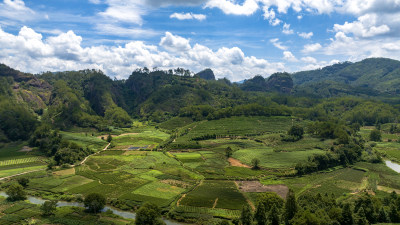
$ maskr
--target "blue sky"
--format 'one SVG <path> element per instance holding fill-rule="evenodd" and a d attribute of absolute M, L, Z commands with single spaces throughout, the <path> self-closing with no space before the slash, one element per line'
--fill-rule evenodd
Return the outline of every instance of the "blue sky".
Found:
<path fill-rule="evenodd" d="M 126 78 L 136 68 L 145 66 L 151 68 L 157 67 L 163 69 L 182 67 L 197 72 L 205 68 L 212 68 L 219 78 L 226 77 L 235 81 L 242 80 L 258 74 L 266 77 L 275 72 L 282 71 L 292 72 L 319 68 L 343 61 L 357 61 L 369 57 L 388 57 L 400 60 L 400 0 L 394 0 L 53 0 L 49 1 L 25 0 L 0 0 L 0 62 L 26 72 L 36 73 L 46 71 L 74 70 L 90 68 L 102 70 L 111 77 Z"/>

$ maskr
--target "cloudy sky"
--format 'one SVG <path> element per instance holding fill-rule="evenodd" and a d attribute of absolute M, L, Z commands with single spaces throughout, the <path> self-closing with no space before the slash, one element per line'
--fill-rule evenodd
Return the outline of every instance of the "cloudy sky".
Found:
<path fill-rule="evenodd" d="M 400 60 L 400 0 L 50 0 L 0 0 L 0 62 L 23 71 L 35 73 L 50 71 L 74 70 L 90 68 L 100 69 L 112 77 L 127 78 L 134 69 L 145 66 L 149 68 L 157 67 L 163 69 L 181 67 L 197 72 L 205 68 L 212 68 L 218 77 L 226 77 L 236 82 L 259 74 L 266 76 L 278 71 L 295 71 L 313 69 L 343 61 L 357 61 L 369 57 L 388 57 Z"/>

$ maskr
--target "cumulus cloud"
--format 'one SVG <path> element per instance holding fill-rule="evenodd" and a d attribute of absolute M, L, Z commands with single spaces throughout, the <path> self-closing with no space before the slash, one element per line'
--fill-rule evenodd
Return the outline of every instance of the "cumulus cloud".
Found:
<path fill-rule="evenodd" d="M 283 45 L 282 42 L 280 42 L 278 38 L 274 38 L 276 39 L 271 39 L 270 42 L 277 48 L 283 50 L 287 50 L 288 48 L 288 47 Z"/>
<path fill-rule="evenodd" d="M 302 51 L 305 53 L 309 53 L 317 51 L 321 49 L 322 48 L 321 44 L 317 43 L 313 44 L 311 44 L 305 45 Z"/>
<path fill-rule="evenodd" d="M 294 33 L 295 32 L 291 29 L 290 28 L 290 24 L 286 24 L 286 22 L 283 26 L 283 28 L 282 32 L 285 34 L 289 35 Z"/>
<path fill-rule="evenodd" d="M 234 81 L 246 79 L 258 74 L 268 75 L 280 71 L 284 71 L 285 67 L 283 63 L 272 63 L 267 60 L 245 55 L 241 49 L 237 47 L 229 48 L 223 47 L 215 51 L 203 45 L 197 44 L 191 45 L 190 40 L 172 34 L 168 32 L 161 39 L 159 46 L 148 45 L 140 41 L 134 41 L 127 43 L 123 46 L 98 46 L 82 47 L 83 38 L 70 31 L 44 39 L 41 34 L 28 27 L 23 27 L 17 35 L 10 34 L 0 29 L 0 62 L 23 71 L 35 73 L 43 71 L 77 70 L 90 68 L 103 70 L 108 75 L 119 78 L 126 78 L 134 69 L 145 66 L 149 68 L 157 67 L 161 69 L 166 69 L 180 67 L 187 68 L 193 71 L 199 71 L 205 68 L 213 68 L 217 77 L 226 77 Z M 162 51 L 160 47 L 166 50 Z"/>
<path fill-rule="evenodd" d="M 206 3 L 205 8 L 218 8 L 222 10 L 225 14 L 239 15 L 243 15 L 247 16 L 251 15 L 256 12 L 259 8 L 259 6 L 257 2 L 259 0 L 245 0 L 242 5 L 238 4 L 236 4 L 232 1 L 230 0 L 210 0 Z"/>
<path fill-rule="evenodd" d="M 292 62 L 296 62 L 299 60 L 289 51 L 284 51 L 283 53 L 284 57 L 283 58 L 287 61 Z"/>
<path fill-rule="evenodd" d="M 314 35 L 313 32 L 308 32 L 310 33 L 301 32 L 303 33 L 298 33 L 299 36 L 305 39 L 309 39 Z"/>
<path fill-rule="evenodd" d="M 358 21 L 355 21 L 351 23 L 345 22 L 346 23 L 342 25 L 336 24 L 334 26 L 334 31 L 339 32 L 343 32 L 347 34 L 350 33 L 358 37 L 365 37 L 363 38 L 371 37 L 387 33 L 391 30 L 390 29 L 387 25 L 383 25 L 377 26 L 377 15 L 375 14 L 367 14 L 358 18 Z"/>
<path fill-rule="evenodd" d="M 365 58 L 372 57 L 388 57 L 400 60 L 400 40 L 395 37 L 386 37 L 379 39 L 365 39 L 358 37 L 354 37 L 348 36 L 343 32 L 336 33 L 334 38 L 332 38 L 330 43 L 323 49 L 323 53 L 330 55 L 338 55 L 338 54 L 346 56 L 352 61 L 360 60 Z"/>
<path fill-rule="evenodd" d="M 174 18 L 180 20 L 191 20 L 195 19 L 201 21 L 205 20 L 206 19 L 206 15 L 202 14 L 185 13 L 174 13 L 170 15 L 170 18 Z"/>
<path fill-rule="evenodd" d="M 301 60 L 302 61 L 306 63 L 312 64 L 316 64 L 317 62 L 318 61 L 314 58 L 309 56 L 307 57 L 302 57 Z"/>

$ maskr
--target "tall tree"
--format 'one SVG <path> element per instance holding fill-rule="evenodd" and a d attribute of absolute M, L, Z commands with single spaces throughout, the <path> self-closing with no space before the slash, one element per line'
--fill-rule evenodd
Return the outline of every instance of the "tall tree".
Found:
<path fill-rule="evenodd" d="M 285 222 L 286 224 L 290 224 L 290 220 L 294 217 L 297 212 L 298 208 L 295 194 L 293 190 L 291 189 L 290 188 L 286 198 L 285 207 Z"/>
<path fill-rule="evenodd" d="M 242 223 L 242 225 L 252 225 L 253 221 L 253 214 L 251 209 L 250 206 L 246 205 L 242 208 L 241 216 L 240 219 Z"/>
<path fill-rule="evenodd" d="M 279 212 L 275 204 L 272 207 L 270 213 L 269 211 L 269 216 L 270 224 L 273 225 L 280 225 L 280 219 Z"/>
<path fill-rule="evenodd" d="M 352 225 L 354 224 L 354 220 L 353 215 L 351 208 L 351 205 L 347 203 L 348 204 L 345 204 L 342 210 L 342 215 L 341 224 L 344 225 Z"/>
<path fill-rule="evenodd" d="M 268 223 L 267 214 L 268 216 L 268 211 L 266 209 L 265 205 L 261 202 L 259 202 L 257 206 L 257 208 L 254 217 L 257 222 L 257 225 L 265 225 Z"/>

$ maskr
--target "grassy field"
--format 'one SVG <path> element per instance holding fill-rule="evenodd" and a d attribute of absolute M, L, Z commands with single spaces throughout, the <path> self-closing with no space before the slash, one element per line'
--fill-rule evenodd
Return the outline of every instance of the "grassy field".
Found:
<path fill-rule="evenodd" d="M 83 147 L 87 147 L 95 151 L 98 151 L 103 149 L 107 144 L 107 142 L 96 137 L 91 135 L 90 133 L 78 133 L 64 132 L 60 132 L 63 138 L 67 140 L 75 143 Z"/>
<path fill-rule="evenodd" d="M 181 200 L 181 205 L 190 206 L 212 208 L 218 208 L 236 210 L 242 209 L 243 205 L 247 204 L 245 199 L 242 193 L 240 193 L 233 181 L 205 181 L 197 187 L 191 192 L 186 195 L 186 197 Z"/>
<path fill-rule="evenodd" d="M 293 168 L 297 162 L 301 162 L 307 160 L 309 156 L 316 154 L 320 154 L 324 152 L 324 151 L 318 149 L 302 151 L 277 152 L 276 152 L 271 148 L 252 148 L 248 149 L 244 149 L 234 152 L 233 157 L 250 166 L 253 159 L 260 159 L 260 167 L 271 168 Z"/>

